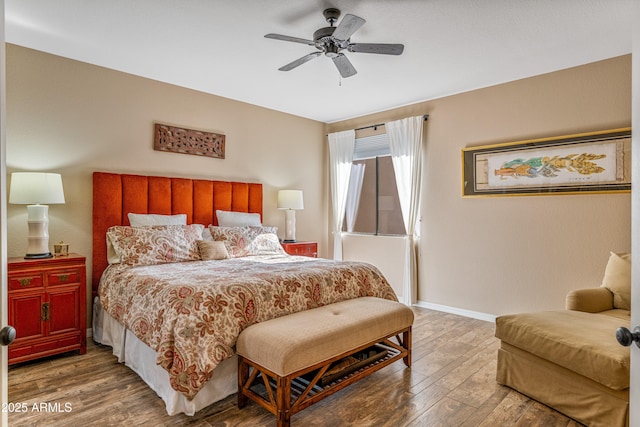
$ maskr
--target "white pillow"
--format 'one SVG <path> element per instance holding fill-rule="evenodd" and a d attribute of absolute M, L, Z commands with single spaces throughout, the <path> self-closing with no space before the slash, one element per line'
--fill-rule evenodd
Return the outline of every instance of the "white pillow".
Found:
<path fill-rule="evenodd" d="M 153 214 L 142 214 L 128 213 L 129 222 L 132 227 L 163 225 L 186 225 L 187 221 L 187 217 L 186 214 L 167 215 Z"/>
<path fill-rule="evenodd" d="M 216 214 L 218 221 L 218 226 L 225 227 L 232 227 L 255 226 L 261 226 L 260 214 L 256 213 L 233 212 L 229 211 L 216 210 Z"/>
<path fill-rule="evenodd" d="M 142 214 L 128 213 L 129 221 L 132 227 L 150 226 L 157 225 L 186 225 L 187 218 L 186 214 L 167 215 L 153 214 Z M 106 239 L 107 247 L 107 258 L 109 264 L 115 264 L 120 262 L 120 258 L 117 254 L 109 238 Z M 206 229 L 208 235 L 210 236 L 210 232 Z"/>

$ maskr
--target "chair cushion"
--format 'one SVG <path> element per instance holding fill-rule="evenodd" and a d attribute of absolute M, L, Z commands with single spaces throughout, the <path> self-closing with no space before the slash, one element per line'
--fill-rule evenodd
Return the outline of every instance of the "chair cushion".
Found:
<path fill-rule="evenodd" d="M 612 389 L 621 390 L 629 387 L 629 348 L 621 346 L 615 338 L 616 329 L 621 326 L 628 327 L 629 322 L 616 317 L 567 310 L 517 314 L 501 316 L 496 319 L 496 337 L 507 343 L 589 378 Z"/>
<path fill-rule="evenodd" d="M 235 346 L 238 354 L 281 376 L 285 376 L 329 359 L 404 329 L 412 325 L 414 316 L 410 308 L 399 302 L 372 297 L 363 297 L 339 302 L 301 312 L 295 313 L 249 326 L 240 335 Z"/>

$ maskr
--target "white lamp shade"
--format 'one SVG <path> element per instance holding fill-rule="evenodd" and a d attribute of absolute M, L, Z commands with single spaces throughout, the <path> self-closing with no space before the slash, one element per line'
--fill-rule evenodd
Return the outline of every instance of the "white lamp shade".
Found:
<path fill-rule="evenodd" d="M 11 175 L 9 204 L 25 204 L 29 205 L 38 204 L 64 204 L 65 202 L 63 187 L 60 174 L 52 173 L 26 172 L 16 172 Z"/>
<path fill-rule="evenodd" d="M 278 198 L 277 205 L 278 209 L 304 210 L 303 197 L 303 192 L 300 190 L 280 190 L 278 193 Z"/>

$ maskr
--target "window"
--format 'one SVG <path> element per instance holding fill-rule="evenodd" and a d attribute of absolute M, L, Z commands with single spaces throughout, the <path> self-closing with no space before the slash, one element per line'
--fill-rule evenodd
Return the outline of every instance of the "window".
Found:
<path fill-rule="evenodd" d="M 360 233 L 388 235 L 402 235 L 406 234 L 399 201 L 393 165 L 386 133 L 376 135 L 356 138 L 353 161 L 347 200 L 347 204 L 343 229 L 345 231 Z"/>

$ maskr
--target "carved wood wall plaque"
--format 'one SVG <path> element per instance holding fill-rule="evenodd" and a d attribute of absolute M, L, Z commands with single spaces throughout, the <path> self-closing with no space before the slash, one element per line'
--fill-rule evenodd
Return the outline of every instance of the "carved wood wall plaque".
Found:
<path fill-rule="evenodd" d="M 155 125 L 154 150 L 180 153 L 218 158 L 225 159 L 225 135 L 210 132 L 187 129 L 156 123 Z"/>

